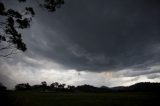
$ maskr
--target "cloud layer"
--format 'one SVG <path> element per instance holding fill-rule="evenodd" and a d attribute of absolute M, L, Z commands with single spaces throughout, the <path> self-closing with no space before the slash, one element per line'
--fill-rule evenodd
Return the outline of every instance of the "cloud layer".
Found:
<path fill-rule="evenodd" d="M 125 0 L 119 1 L 115 0 L 111 1 L 98 1 L 94 0 L 90 1 L 76 1 L 68 0 L 62 9 L 58 10 L 55 14 L 51 15 L 44 12 L 47 17 L 41 17 L 41 13 L 35 23 L 31 32 L 32 38 L 27 39 L 30 41 L 27 45 L 31 45 L 30 49 L 38 54 L 53 60 L 65 66 L 70 69 L 97 71 L 117 70 L 127 68 L 144 68 L 151 65 L 159 64 L 160 42 L 160 30 L 159 32 L 160 22 L 159 20 L 160 16 L 159 8 L 160 3 L 156 0 L 150 1 L 142 0 L 138 1 L 130 0 Z"/>

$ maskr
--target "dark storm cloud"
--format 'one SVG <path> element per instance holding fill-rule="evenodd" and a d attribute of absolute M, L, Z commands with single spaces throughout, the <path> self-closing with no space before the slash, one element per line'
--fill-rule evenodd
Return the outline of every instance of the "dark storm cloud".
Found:
<path fill-rule="evenodd" d="M 150 70 L 139 70 L 139 71 L 136 70 L 136 71 L 134 71 L 132 70 L 132 71 L 126 71 L 125 73 L 123 73 L 123 75 L 128 77 L 136 77 L 136 76 L 140 76 L 141 75 L 153 76 L 153 75 L 157 75 L 158 73 L 160 73 L 160 70 L 159 69 L 153 69 L 151 68 Z M 152 75 L 152 74 L 154 74 Z"/>
<path fill-rule="evenodd" d="M 160 41 L 159 31 L 160 25 L 160 11 L 160 2 L 157 0 L 148 1 L 150 0 L 121 0 L 123 1 L 114 0 L 110 1 L 106 0 L 99 1 L 95 0 L 90 1 L 82 0 L 80 1 L 68 0 L 64 6 L 54 14 L 42 14 L 47 16 L 45 17 L 41 15 L 41 12 L 38 16 L 36 29 L 33 29 L 32 35 L 33 34 L 32 38 L 26 38 L 29 46 L 28 49 L 37 54 L 48 58 L 57 62 L 67 67 L 68 68 L 80 70 L 100 71 L 113 70 L 117 70 L 130 67 L 135 68 L 145 68 L 150 65 L 158 64 L 160 56 L 159 57 L 160 49 L 159 51 Z M 43 28 L 39 27 L 43 25 Z M 34 35 L 39 37 L 35 37 L 34 39 Z"/>
<path fill-rule="evenodd" d="M 160 29 L 160 2 L 157 0 L 120 0 L 122 1 L 116 0 L 84 0 L 78 1 L 72 0 L 68 0 L 64 6 L 54 14 L 42 14 L 47 16 L 46 17 L 39 15 L 37 22 L 47 27 L 42 28 L 44 33 L 42 34 L 38 34 L 39 38 L 37 40 L 37 43 L 34 42 L 36 39 L 30 41 L 35 43 L 35 48 L 33 43 L 31 46 L 33 52 L 39 52 L 36 54 L 46 57 L 59 63 L 67 67 L 68 68 L 80 70 L 101 71 L 114 70 L 118 70 L 126 68 L 133 68 L 144 69 L 150 66 L 158 64 L 160 59 L 159 52 L 160 54 L 160 35 L 159 37 L 160 32 L 159 27 Z M 38 25 L 36 30 L 40 30 Z M 34 35 L 37 31 L 33 30 Z M 41 45 L 37 44 L 41 42 Z"/>
<path fill-rule="evenodd" d="M 27 54 L 34 58 L 46 58 L 63 65 L 67 68 L 72 69 L 80 70 L 99 71 L 110 71 L 123 69 L 127 68 L 144 69 L 153 65 L 159 64 L 160 58 L 160 35 L 159 37 L 160 32 L 159 27 L 160 29 L 160 2 L 157 0 L 79 0 L 81 1 L 73 0 L 66 0 L 65 4 L 59 9 L 54 13 L 49 13 L 44 10 L 40 11 L 36 8 L 36 16 L 32 23 L 31 30 L 24 33 L 24 39 L 27 44 L 28 48 Z"/>

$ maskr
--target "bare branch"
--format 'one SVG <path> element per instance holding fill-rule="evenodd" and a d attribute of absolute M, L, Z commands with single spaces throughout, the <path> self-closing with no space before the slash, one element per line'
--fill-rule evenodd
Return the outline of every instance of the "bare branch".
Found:
<path fill-rule="evenodd" d="M 13 45 L 12 44 L 8 44 L 10 45 L 0 48 L 0 51 L 8 49 L 11 49 Z"/>
<path fill-rule="evenodd" d="M 14 55 L 12 54 L 17 54 L 17 52 L 13 52 L 16 50 L 11 50 L 11 52 L 5 55 L 0 55 L 0 57 L 4 57 L 11 58 L 8 56 Z"/>

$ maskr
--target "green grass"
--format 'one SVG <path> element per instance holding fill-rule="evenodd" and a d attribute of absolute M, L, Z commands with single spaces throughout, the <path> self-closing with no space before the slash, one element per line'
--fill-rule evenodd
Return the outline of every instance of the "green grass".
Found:
<path fill-rule="evenodd" d="M 0 93 L 1 105 L 3 102 L 3 106 L 9 105 L 12 106 L 141 106 L 152 105 L 152 106 L 157 103 L 160 103 L 159 101 L 158 94 L 152 93 L 134 93 L 136 92 L 128 93 L 51 93 L 33 92 L 9 92 L 1 94 Z"/>

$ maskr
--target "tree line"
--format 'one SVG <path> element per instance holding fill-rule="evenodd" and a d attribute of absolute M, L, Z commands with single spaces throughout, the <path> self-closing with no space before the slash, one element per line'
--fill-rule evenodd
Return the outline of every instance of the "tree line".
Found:
<path fill-rule="evenodd" d="M 56 92 L 61 91 L 73 91 L 74 88 L 75 90 L 75 86 L 68 85 L 61 83 L 63 84 L 56 82 L 54 82 L 49 85 L 48 86 L 46 81 L 42 81 L 44 82 L 40 82 L 42 83 L 38 85 L 32 85 L 32 86 L 28 83 L 23 83 L 15 85 L 15 90 L 18 91 L 25 91 L 29 90 L 36 91 L 44 91 L 42 92 L 52 91 Z"/>
<path fill-rule="evenodd" d="M 129 86 L 125 86 L 124 88 L 124 86 L 114 87 L 110 88 L 105 86 L 97 87 L 91 85 L 87 85 L 87 84 L 77 86 L 71 85 L 67 85 L 63 83 L 54 82 L 49 85 L 48 86 L 46 81 L 42 81 L 44 82 L 40 82 L 42 83 L 38 85 L 32 85 L 32 86 L 28 83 L 22 83 L 15 85 L 14 91 L 32 91 L 49 92 L 96 92 L 98 93 L 103 92 L 101 93 L 108 92 L 159 92 L 160 90 L 160 83 L 143 82 L 137 83 L 133 85 Z M 5 87 L 1 82 L 0 84 L 0 91 L 7 91 L 7 87 Z"/>

